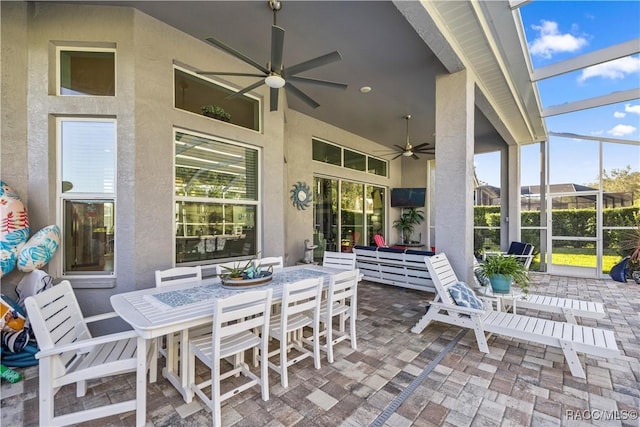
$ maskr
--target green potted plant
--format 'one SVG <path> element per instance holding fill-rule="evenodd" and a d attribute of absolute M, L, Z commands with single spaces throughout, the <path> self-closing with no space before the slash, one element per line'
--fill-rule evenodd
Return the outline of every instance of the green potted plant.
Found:
<path fill-rule="evenodd" d="M 217 105 L 205 105 L 201 107 L 201 112 L 203 115 L 227 122 L 230 122 L 231 118 L 231 114 L 227 112 L 221 107 Z"/>
<path fill-rule="evenodd" d="M 424 219 L 424 213 L 421 211 L 414 208 L 410 208 L 401 214 L 400 219 L 394 221 L 393 227 L 397 229 L 401 232 L 403 241 L 405 243 L 409 243 L 411 235 L 414 230 L 416 225 L 420 224 Z"/>
<path fill-rule="evenodd" d="M 518 285 L 524 294 L 528 294 L 529 290 L 529 278 L 528 273 L 523 263 L 517 257 L 506 256 L 502 254 L 492 255 L 487 257 L 484 263 L 481 263 L 478 269 L 481 276 L 489 279 L 494 293 L 506 293 L 510 292 L 510 287 L 512 282 Z"/>

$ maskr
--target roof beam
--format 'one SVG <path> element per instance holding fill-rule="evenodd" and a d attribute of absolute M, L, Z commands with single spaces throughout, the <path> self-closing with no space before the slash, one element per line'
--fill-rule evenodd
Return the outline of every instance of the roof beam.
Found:
<path fill-rule="evenodd" d="M 542 116 L 543 118 L 587 109 L 633 100 L 640 98 L 640 88 L 635 88 L 624 91 L 614 92 L 609 94 L 577 101 L 544 108 L 542 111 Z"/>
<path fill-rule="evenodd" d="M 635 39 L 623 43 L 578 56 L 574 58 L 534 70 L 531 77 L 534 82 L 584 68 L 613 60 L 635 54 L 640 52 L 640 39 Z"/>
<path fill-rule="evenodd" d="M 547 135 L 566 138 L 597 141 L 619 143 L 624 144 L 635 145 L 639 145 L 640 141 L 614 138 L 593 136 L 589 136 L 581 135 L 573 133 L 561 132 L 554 132 L 550 131 Z"/>

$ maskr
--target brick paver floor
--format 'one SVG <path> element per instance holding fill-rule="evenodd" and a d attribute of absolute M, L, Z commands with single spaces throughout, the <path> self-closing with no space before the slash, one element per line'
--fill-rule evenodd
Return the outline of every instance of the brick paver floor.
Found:
<path fill-rule="evenodd" d="M 429 325 L 421 334 L 410 333 L 410 329 L 422 315 L 433 294 L 366 282 L 360 284 L 357 330 L 358 350 L 352 350 L 347 342 L 338 344 L 335 364 L 328 364 L 323 356 L 321 369 L 316 371 L 310 358 L 290 368 L 289 388 L 282 389 L 277 374 L 270 372 L 271 400 L 262 402 L 258 386 L 246 391 L 222 404 L 223 426 L 368 426 L 385 414 L 384 426 L 539 426 L 620 425 L 637 427 L 640 402 L 640 287 L 631 281 L 626 284 L 607 280 L 597 280 L 533 274 L 536 293 L 604 302 L 608 315 L 602 320 L 581 320 L 582 324 L 613 330 L 622 353 L 618 359 L 578 356 L 586 369 L 587 380 L 572 377 L 559 349 L 493 336 L 489 339 L 490 355 L 478 351 L 473 332 L 468 331 L 445 353 L 448 345 L 461 333 L 462 329 L 438 323 Z M 159 375 L 158 382 L 147 386 L 148 405 L 147 426 L 198 426 L 211 424 L 210 413 L 197 398 L 187 405 L 172 386 Z M 26 379 L 18 384 L 2 383 L 1 426 L 38 426 L 38 386 L 37 367 L 20 369 Z M 60 411 L 81 404 L 92 406 L 108 400 L 124 400 L 134 395 L 135 375 L 129 374 L 91 383 L 86 398 L 76 399 L 74 387 L 64 386 L 56 396 Z M 86 423 L 87 426 L 130 426 L 135 424 L 135 414 L 131 412 Z M 559 320 L 557 316 L 529 310 L 526 314 Z M 397 399 L 408 387 L 412 390 L 400 404 Z M 198 375 L 208 375 L 200 365 Z M 425 376 L 425 367 L 434 368 Z"/>

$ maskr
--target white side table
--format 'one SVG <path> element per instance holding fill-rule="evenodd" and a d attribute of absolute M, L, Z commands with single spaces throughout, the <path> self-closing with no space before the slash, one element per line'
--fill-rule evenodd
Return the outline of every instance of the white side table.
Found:
<path fill-rule="evenodd" d="M 524 295 L 519 288 L 512 286 L 509 293 L 493 293 L 491 286 L 482 286 L 475 289 L 476 294 L 482 299 L 493 304 L 495 302 L 497 311 L 507 311 L 509 310 L 514 313 L 516 312 L 516 301 Z"/>

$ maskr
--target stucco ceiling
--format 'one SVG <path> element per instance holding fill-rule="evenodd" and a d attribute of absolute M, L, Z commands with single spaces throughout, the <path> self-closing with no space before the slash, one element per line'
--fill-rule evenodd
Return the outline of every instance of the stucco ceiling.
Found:
<path fill-rule="evenodd" d="M 335 50 L 341 53 L 343 60 L 299 75 L 349 84 L 345 91 L 301 83 L 296 85 L 319 103 L 320 107 L 313 109 L 293 96 L 287 97 L 288 107 L 361 136 L 388 146 L 403 145 L 405 137 L 405 114 L 411 114 L 411 143 L 434 142 L 435 122 L 435 75 L 447 71 L 392 2 L 383 1 L 285 1 L 277 17 L 277 24 L 285 29 L 284 58 L 285 66 L 295 64 Z M 134 6 L 139 10 L 201 40 L 211 37 L 217 38 L 260 63 L 265 63 L 269 60 L 272 13 L 266 0 L 256 1 L 202 1 L 188 2 L 130 1 L 86 2 Z M 486 151 L 505 143 L 485 117 L 476 108 L 476 152 Z M 240 89 L 255 82 L 255 77 L 224 77 Z M 250 67 L 238 60 L 238 69 L 224 69 L 219 71 L 252 71 Z M 360 93 L 361 86 L 370 86 L 373 90 L 366 94 Z"/>

